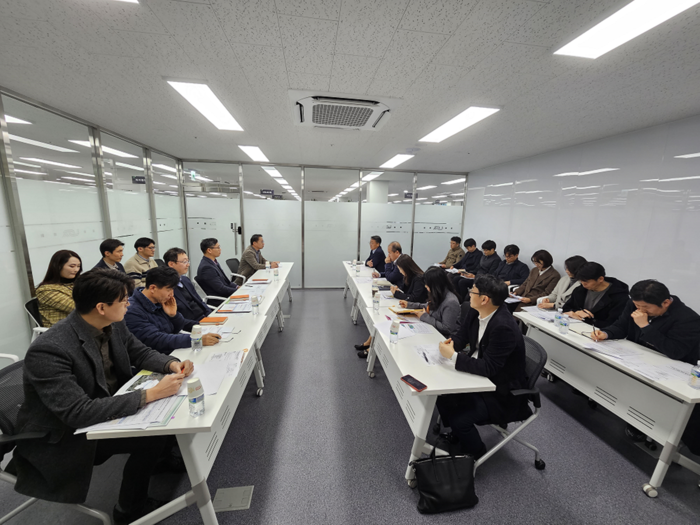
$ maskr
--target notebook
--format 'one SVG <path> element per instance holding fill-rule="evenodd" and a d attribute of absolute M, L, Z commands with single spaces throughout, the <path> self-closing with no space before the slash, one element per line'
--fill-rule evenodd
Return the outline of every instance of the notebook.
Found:
<path fill-rule="evenodd" d="M 211 317 L 206 317 L 199 321 L 200 326 L 201 325 L 218 325 L 223 324 L 226 322 L 227 318 L 225 317 L 221 317 L 209 316 Z"/>

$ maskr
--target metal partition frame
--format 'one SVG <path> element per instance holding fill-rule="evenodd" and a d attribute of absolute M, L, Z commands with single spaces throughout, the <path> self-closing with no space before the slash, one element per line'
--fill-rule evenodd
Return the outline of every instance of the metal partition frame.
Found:
<path fill-rule="evenodd" d="M 152 223 L 153 237 L 158 248 L 157 222 L 151 170 L 151 157 L 154 152 L 173 159 L 177 167 L 178 188 L 181 202 L 185 247 L 189 246 L 187 208 L 184 184 L 184 163 L 215 163 L 238 164 L 241 229 L 241 239 L 245 239 L 245 223 L 243 165 L 289 167 L 301 169 L 302 288 L 305 286 L 304 276 L 305 256 L 304 244 L 305 208 L 304 204 L 305 168 L 357 170 L 360 195 L 358 199 L 357 250 L 357 258 L 360 259 L 362 207 L 361 188 L 363 171 L 405 172 L 405 170 L 370 167 L 307 165 L 284 163 L 265 163 L 230 160 L 181 159 L 169 154 L 34 100 L 0 86 L 0 95 L 9 97 L 72 121 L 87 126 L 89 133 L 93 170 L 98 191 L 104 233 L 107 238 L 112 236 L 110 212 L 106 185 L 104 179 L 104 161 L 101 140 L 102 133 L 106 133 L 142 148 L 149 201 L 149 215 Z M 15 249 L 20 268 L 26 268 L 27 278 L 23 285 L 25 302 L 35 295 L 34 282 L 19 196 L 13 167 L 10 140 L 1 97 L 0 100 L 0 180 L 4 187 L 10 218 Z M 418 172 L 413 173 L 413 185 L 411 237 L 410 253 L 413 254 L 413 243 L 415 232 L 415 215 L 417 176 Z M 463 208 L 466 208 L 467 184 L 467 173 L 429 170 L 421 170 L 420 173 L 452 175 L 465 177 Z M 462 212 L 462 232 L 464 228 L 465 210 Z"/>

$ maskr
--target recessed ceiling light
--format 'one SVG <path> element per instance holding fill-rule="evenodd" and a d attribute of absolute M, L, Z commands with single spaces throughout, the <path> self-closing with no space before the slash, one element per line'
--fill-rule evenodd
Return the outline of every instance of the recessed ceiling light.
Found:
<path fill-rule="evenodd" d="M 77 151 L 71 149 L 65 148 L 51 144 L 46 143 L 22 137 L 17 136 L 9 133 L 9 138 L 14 141 L 23 143 L 47 149 L 60 152 L 69 153 L 77 153 Z"/>
<path fill-rule="evenodd" d="M 169 187 L 174 188 L 178 188 L 178 186 L 176 185 L 168 185 Z"/>
<path fill-rule="evenodd" d="M 262 166 L 263 170 L 267 172 L 271 177 L 276 178 L 282 177 L 281 173 L 275 168 L 274 167 Z"/>
<path fill-rule="evenodd" d="M 93 182 L 89 179 L 85 179 L 74 177 L 60 177 L 62 181 L 63 180 L 70 180 L 86 182 Z"/>
<path fill-rule="evenodd" d="M 102 152 L 124 158 L 138 158 L 138 156 L 118 150 L 106 146 L 102 146 Z M 82 146 L 86 147 L 90 147 L 90 141 L 73 140 L 69 140 L 69 142 Z"/>
<path fill-rule="evenodd" d="M 416 200 L 418 201 L 427 200 L 427 198 L 425 197 L 421 198 L 417 198 Z"/>
<path fill-rule="evenodd" d="M 75 169 L 81 169 L 81 166 L 78 166 L 61 163 L 56 162 L 43 159 L 35 158 L 29 158 L 21 157 L 21 159 L 36 162 L 42 164 L 46 164 L 54 166 Z"/>
<path fill-rule="evenodd" d="M 443 185 L 449 185 L 453 184 L 462 183 L 467 179 L 465 178 L 458 178 L 460 179 L 455 179 L 450 181 L 442 182 Z"/>
<path fill-rule="evenodd" d="M 259 147 L 253 146 L 245 146 L 239 145 L 238 147 L 248 155 L 253 161 L 264 162 L 269 162 L 269 160 L 262 151 Z"/>
<path fill-rule="evenodd" d="M 395 203 L 400 203 L 404 201 L 401 200 L 396 200 L 391 202 Z"/>
<path fill-rule="evenodd" d="M 397 154 L 389 160 L 380 166 L 380 168 L 393 168 L 414 157 L 414 155 L 402 154 Z"/>
<path fill-rule="evenodd" d="M 139 3 L 138 0 L 113 0 L 116 1 L 127 3 L 133 3 L 137 4 Z"/>
<path fill-rule="evenodd" d="M 553 175 L 553 177 L 579 176 L 583 176 L 588 175 L 600 173 L 619 170 L 621 168 L 603 168 L 599 169 L 581 172 L 566 172 L 558 174 Z"/>
<path fill-rule="evenodd" d="M 73 174 L 81 176 L 93 177 L 94 179 L 95 175 L 93 174 L 80 172 L 72 171 L 66 171 L 66 173 Z"/>
<path fill-rule="evenodd" d="M 424 190 L 436 188 L 438 186 L 431 185 L 427 185 L 429 186 L 425 186 L 418 188 L 415 189 L 419 190 Z"/>
<path fill-rule="evenodd" d="M 700 157 L 700 152 L 696 153 L 694 153 L 682 155 L 675 156 L 674 158 L 684 159 L 695 158 Z"/>
<path fill-rule="evenodd" d="M 41 166 L 39 165 L 26 163 L 18 161 L 13 161 L 14 166 L 15 165 L 18 165 L 35 168 L 41 168 Z"/>
<path fill-rule="evenodd" d="M 412 199 L 404 199 L 403 202 L 412 202 Z"/>
<path fill-rule="evenodd" d="M 243 129 L 215 95 L 208 85 L 200 83 L 179 82 L 175 81 L 169 81 L 167 82 L 219 130 L 243 131 Z"/>
<path fill-rule="evenodd" d="M 166 178 L 177 180 L 177 176 L 175 176 L 167 174 L 156 174 L 161 177 Z"/>
<path fill-rule="evenodd" d="M 554 54 L 574 56 L 595 59 L 640 35 L 671 18 L 697 4 L 700 0 L 635 0 L 555 52 Z"/>
<path fill-rule="evenodd" d="M 165 183 L 156 181 L 153 181 L 153 184 L 158 185 L 165 185 Z"/>
<path fill-rule="evenodd" d="M 163 164 L 153 164 L 152 167 L 154 167 L 168 171 L 173 173 L 177 173 L 177 169 Z"/>
<path fill-rule="evenodd" d="M 7 115 L 5 115 L 6 123 L 21 124 L 31 124 L 31 122 L 27 121 Z"/>
<path fill-rule="evenodd" d="M 289 190 L 293 190 L 293 188 L 291 186 L 287 185 L 282 185 L 282 187 Z"/>
<path fill-rule="evenodd" d="M 288 182 L 283 178 L 275 178 L 277 179 L 273 179 L 281 185 L 288 185 Z"/>
<path fill-rule="evenodd" d="M 400 194 L 396 193 L 392 193 L 394 194 L 389 194 L 386 196 L 391 197 L 397 196 Z"/>
<path fill-rule="evenodd" d="M 384 173 L 382 172 L 370 172 L 369 174 L 363 177 L 362 176 L 362 181 L 366 181 L 367 182 L 375 179 Z"/>
<path fill-rule="evenodd" d="M 451 196 L 463 196 L 463 192 L 458 192 L 460 193 L 455 193 L 449 195 Z"/>
<path fill-rule="evenodd" d="M 45 173 L 19 169 L 14 169 L 14 172 L 17 173 L 29 174 L 36 175 L 40 175 L 42 176 L 47 174 Z"/>
<path fill-rule="evenodd" d="M 129 164 L 118 162 L 116 162 L 115 165 L 121 167 L 137 171 L 143 171 L 143 167 L 140 167 Z"/>
<path fill-rule="evenodd" d="M 419 140 L 422 142 L 429 142 L 438 143 L 486 118 L 500 110 L 496 108 L 488 108 L 472 106 Z"/>

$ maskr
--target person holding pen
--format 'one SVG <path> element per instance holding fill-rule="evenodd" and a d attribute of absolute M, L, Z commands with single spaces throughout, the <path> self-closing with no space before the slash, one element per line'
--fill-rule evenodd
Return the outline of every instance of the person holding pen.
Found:
<path fill-rule="evenodd" d="M 550 295 L 537 300 L 537 306 L 541 309 L 556 309 L 563 308 L 563 306 L 570 297 L 574 290 L 580 286 L 580 282 L 576 276 L 578 271 L 587 261 L 584 257 L 576 255 L 566 259 L 564 263 L 566 275 L 562 276 Z"/>
<path fill-rule="evenodd" d="M 595 326 L 604 328 L 612 324 L 618 319 L 629 300 L 629 290 L 627 284 L 617 279 L 606 276 L 605 268 L 597 262 L 588 262 L 581 267 L 576 276 L 581 281 L 581 286 L 573 291 L 570 298 L 563 306 L 564 313 L 569 316 Z"/>
<path fill-rule="evenodd" d="M 421 309 L 414 314 L 423 322 L 432 325 L 445 337 L 449 337 L 459 329 L 461 308 L 460 304 L 448 275 L 438 267 L 431 267 L 424 274 L 425 287 L 428 293 L 428 302 L 417 302 L 400 300 L 400 307 L 411 309 Z"/>

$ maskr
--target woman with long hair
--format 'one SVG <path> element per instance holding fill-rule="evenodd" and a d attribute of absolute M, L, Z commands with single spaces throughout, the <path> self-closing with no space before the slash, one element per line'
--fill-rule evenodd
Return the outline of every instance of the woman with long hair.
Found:
<path fill-rule="evenodd" d="M 565 259 L 565 269 L 566 275 L 562 276 L 552 292 L 549 296 L 538 299 L 538 307 L 542 309 L 553 309 L 557 310 L 564 307 L 563 306 L 570 297 L 573 291 L 580 285 L 580 281 L 576 278 L 576 274 L 581 267 L 588 261 L 580 255 L 575 255 Z"/>
<path fill-rule="evenodd" d="M 416 309 L 423 309 L 417 315 L 421 321 L 432 325 L 444 336 L 448 338 L 459 329 L 461 306 L 451 281 L 445 271 L 436 267 L 431 267 L 425 273 L 423 277 L 428 296 L 427 302 L 416 302 L 401 300 L 400 305 L 405 308 Z"/>
<path fill-rule="evenodd" d="M 75 306 L 72 295 L 74 281 L 80 275 L 82 268 L 82 262 L 80 257 L 77 253 L 70 250 L 58 250 L 51 258 L 45 277 L 36 290 L 43 327 L 50 327 L 66 317 L 74 310 Z"/>

